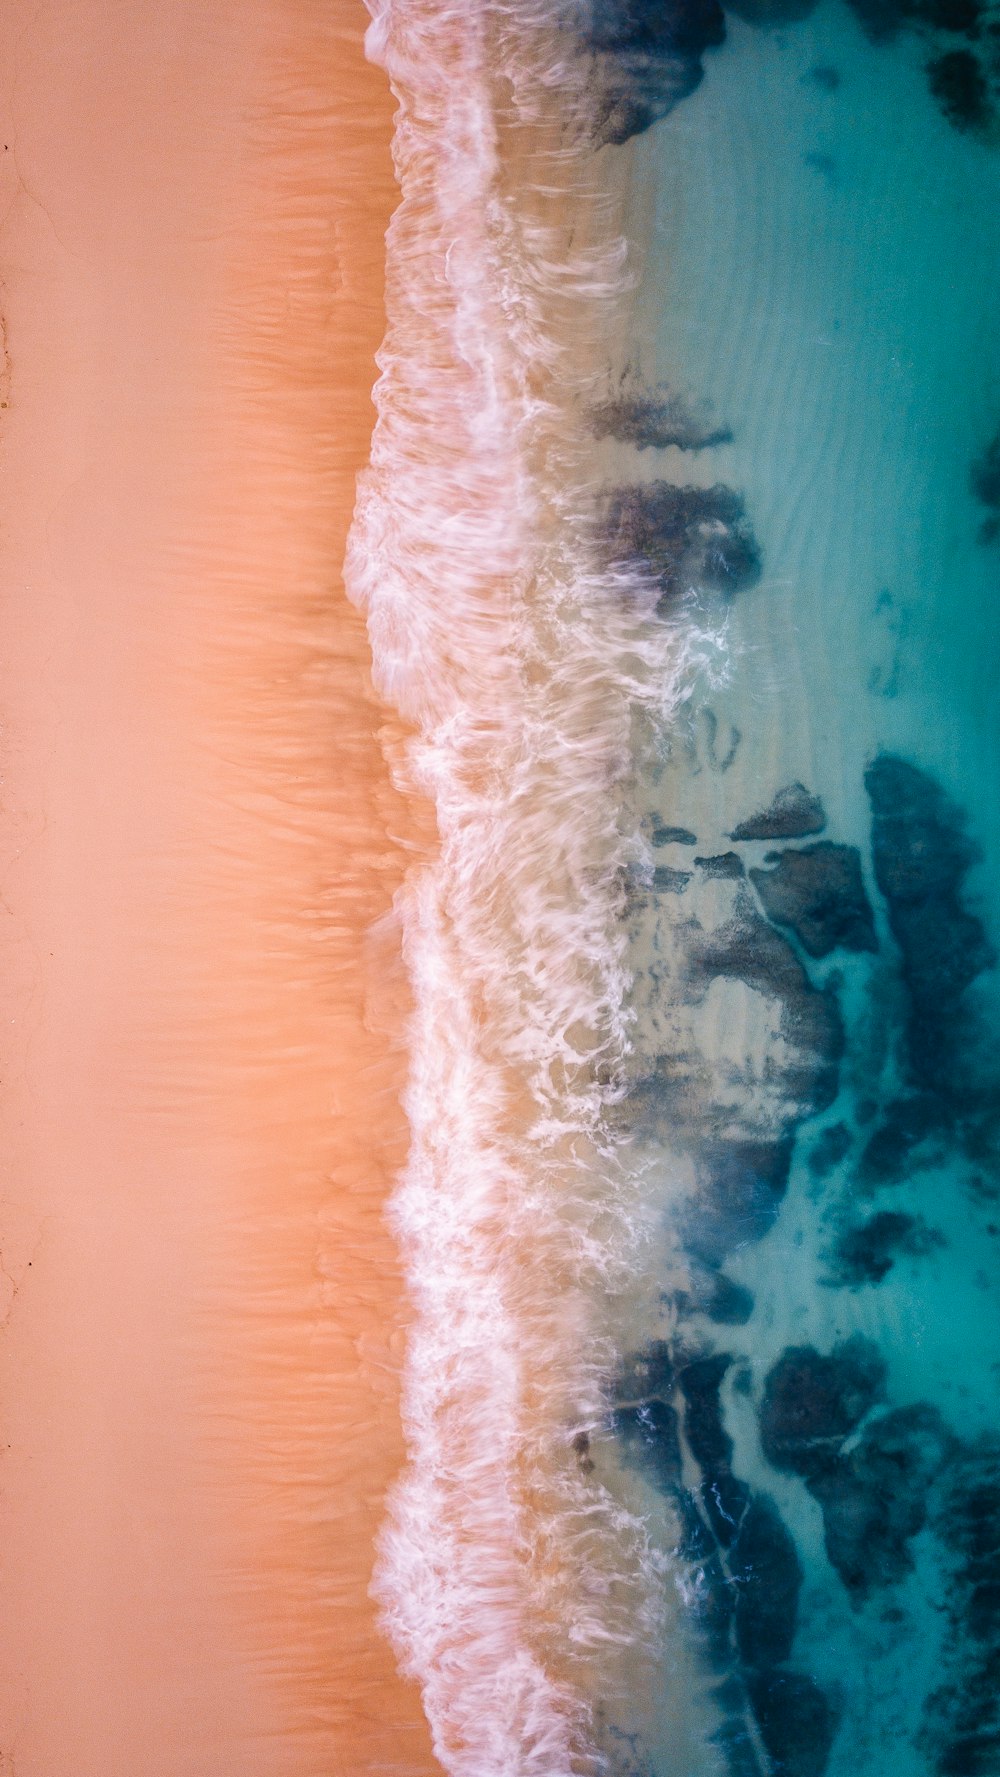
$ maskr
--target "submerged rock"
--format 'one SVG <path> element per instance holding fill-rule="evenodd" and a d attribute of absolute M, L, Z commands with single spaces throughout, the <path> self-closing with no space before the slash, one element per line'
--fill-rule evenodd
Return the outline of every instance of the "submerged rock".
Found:
<path fill-rule="evenodd" d="M 942 1133 L 942 1109 L 939 1100 L 928 1094 L 912 1094 L 890 1102 L 884 1109 L 861 1154 L 857 1178 L 866 1190 L 873 1191 L 885 1186 L 905 1182 L 919 1166 L 933 1158 L 933 1153 L 921 1155 L 920 1150 Z"/>
<path fill-rule="evenodd" d="M 822 803 L 798 781 L 780 790 L 769 807 L 741 823 L 731 832 L 730 837 L 735 841 L 775 840 L 803 837 L 822 831 L 826 824 L 826 818 Z"/>
<path fill-rule="evenodd" d="M 670 1493 L 680 1485 L 682 1466 L 677 1415 L 673 1407 L 655 1398 L 636 1406 L 621 1407 L 615 1410 L 614 1421 L 616 1431 L 638 1456 L 654 1484 L 662 1491 Z"/>
<path fill-rule="evenodd" d="M 692 873 L 664 865 L 657 865 L 654 870 L 654 888 L 658 891 L 678 894 L 684 892 L 692 880 Z"/>
<path fill-rule="evenodd" d="M 635 445 L 638 449 L 675 447 L 684 450 L 697 450 L 716 447 L 733 441 L 730 428 L 714 426 L 706 416 L 677 396 L 623 395 L 601 403 L 591 411 L 595 437 L 610 437 Z"/>
<path fill-rule="evenodd" d="M 786 1116 L 790 1123 L 827 1108 L 836 1096 L 845 1034 L 834 994 L 816 990 L 791 945 L 763 918 L 745 889 L 738 893 L 731 920 L 700 937 L 692 949 L 691 976 L 739 979 L 755 992 L 780 1002 L 780 1033 L 785 1048 L 781 1060 L 775 1059 L 772 1077 L 786 1099 Z"/>
<path fill-rule="evenodd" d="M 697 1305 L 707 1318 L 720 1325 L 734 1326 L 747 1324 L 753 1312 L 754 1300 L 752 1292 L 721 1271 L 704 1273 L 699 1283 L 695 1298 Z"/>
<path fill-rule="evenodd" d="M 988 124 L 992 114 L 987 80 L 976 56 L 967 49 L 950 50 L 927 64 L 927 72 L 930 89 L 947 119 L 957 129 L 966 132 L 983 130 Z"/>
<path fill-rule="evenodd" d="M 592 0 L 583 44 L 594 54 L 598 76 L 595 85 L 595 132 L 599 142 L 620 144 L 642 132 L 696 90 L 705 75 L 701 59 L 706 50 L 720 46 L 725 39 L 725 18 L 719 0 L 673 0 L 669 7 L 656 0 Z"/>
<path fill-rule="evenodd" d="M 872 808 L 872 851 L 876 880 L 888 906 L 889 922 L 901 954 L 903 979 L 911 1002 L 907 1030 L 910 1070 L 916 1080 L 938 1094 L 952 1081 L 956 1046 L 956 1017 L 963 994 L 979 974 L 994 964 L 995 957 L 980 920 L 962 905 L 961 892 L 967 872 L 981 854 L 967 835 L 962 813 L 929 774 L 893 755 L 881 754 L 866 771 L 865 782 Z"/>
<path fill-rule="evenodd" d="M 684 1428 L 689 1449 L 701 1472 L 702 1478 L 698 1493 L 702 1509 L 720 1546 L 728 1549 L 737 1533 L 749 1498 L 749 1488 L 731 1472 L 732 1441 L 725 1429 L 720 1394 L 720 1385 L 733 1359 L 724 1352 L 697 1359 L 686 1365 L 680 1376 L 680 1385 L 685 1401 Z"/>
<path fill-rule="evenodd" d="M 824 1129 L 817 1138 L 808 1154 L 808 1167 L 813 1176 L 818 1178 L 827 1176 L 846 1158 L 853 1144 L 853 1137 L 847 1124 L 841 1121 Z"/>
<path fill-rule="evenodd" d="M 866 1284 L 878 1284 L 887 1276 L 898 1256 L 922 1257 L 945 1244 L 942 1235 L 929 1227 L 921 1218 L 902 1212 L 882 1211 L 861 1225 L 846 1229 L 839 1235 L 830 1257 L 830 1275 L 822 1281 L 839 1286 L 857 1287 Z"/>
<path fill-rule="evenodd" d="M 722 484 L 706 489 L 677 486 L 664 480 L 615 488 L 608 497 L 602 544 L 609 560 L 640 560 L 652 570 L 661 588 L 661 604 L 671 605 L 689 591 L 703 589 L 731 595 L 758 582 L 761 572 L 761 554 L 745 515 L 742 497 Z"/>
<path fill-rule="evenodd" d="M 696 856 L 694 862 L 702 871 L 705 877 L 711 879 L 738 879 L 744 875 L 744 864 L 736 852 L 729 851 L 722 854 L 704 857 Z"/>
<path fill-rule="evenodd" d="M 689 1244 L 702 1261 L 715 1266 L 730 1252 L 762 1239 L 775 1222 L 788 1184 L 793 1148 L 792 1139 L 707 1141 L 697 1155 L 697 1170 L 702 1189 L 696 1216 L 689 1225 Z"/>
<path fill-rule="evenodd" d="M 771 1760 L 773 1777 L 822 1777 L 827 1767 L 837 1728 L 837 1714 L 829 1700 L 811 1677 L 785 1669 L 756 1674 L 749 1681 L 751 1699 L 763 1742 Z"/>
<path fill-rule="evenodd" d="M 995 1440 L 985 1439 L 963 1451 L 952 1467 L 935 1515 L 935 1527 L 958 1563 L 949 1600 L 950 1631 L 944 1657 L 945 1682 L 928 1699 L 921 1739 L 940 1777 L 994 1777 L 1000 1763 L 1000 1449 Z"/>
<path fill-rule="evenodd" d="M 743 1516 L 731 1555 L 731 1572 L 736 1594 L 735 1623 L 737 1645 L 742 1663 L 749 1668 L 763 1668 L 783 1662 L 790 1655 L 795 1633 L 799 1595 L 803 1574 L 796 1547 L 770 1497 L 756 1494 Z"/>
<path fill-rule="evenodd" d="M 698 843 L 697 835 L 688 829 L 678 826 L 664 826 L 658 825 L 653 828 L 652 835 L 652 842 L 654 846 L 658 847 L 671 843 L 693 846 Z"/>
<path fill-rule="evenodd" d="M 838 947 L 857 952 L 877 950 L 873 914 L 863 884 L 858 848 L 823 841 L 803 848 L 767 854 L 764 862 L 772 867 L 748 872 L 769 919 L 793 930 L 808 955 L 823 958 Z"/>
<path fill-rule="evenodd" d="M 787 1347 L 766 1377 L 760 1413 L 761 1444 L 766 1458 L 777 1469 L 798 1474 L 810 1482 L 834 1467 L 843 1444 L 874 1404 L 884 1397 L 886 1365 L 876 1345 L 857 1334 L 825 1356 L 809 1346 Z"/>
<path fill-rule="evenodd" d="M 867 1427 L 855 1446 L 807 1483 L 823 1509 L 825 1545 L 831 1563 L 855 1603 L 863 1600 L 873 1591 L 898 1582 L 913 1568 L 910 1541 L 926 1524 L 929 1493 L 954 1443 L 935 1407 L 924 1402 L 888 1413 Z"/>

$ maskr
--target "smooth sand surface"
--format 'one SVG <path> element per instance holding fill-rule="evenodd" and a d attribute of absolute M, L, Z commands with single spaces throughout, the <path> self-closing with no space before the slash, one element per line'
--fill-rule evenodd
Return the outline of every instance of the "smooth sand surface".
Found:
<path fill-rule="evenodd" d="M 398 1027 L 404 999 L 392 934 L 366 935 L 399 881 L 408 847 L 426 842 L 387 783 L 362 623 L 345 601 L 339 572 L 355 477 L 371 435 L 372 355 L 381 334 L 382 231 L 394 200 L 388 149 L 392 110 L 383 77 L 362 61 L 363 7 L 349 0 L 11 0 L 0 22 L 0 298 L 5 334 L 0 443 L 3 1009 L 0 1288 L 0 1772 L 23 1777 L 292 1777 L 435 1771 L 415 1690 L 398 1680 L 366 1595 L 383 1492 L 402 1456 L 396 1403 L 402 1298 L 381 1204 L 404 1148 Z"/>

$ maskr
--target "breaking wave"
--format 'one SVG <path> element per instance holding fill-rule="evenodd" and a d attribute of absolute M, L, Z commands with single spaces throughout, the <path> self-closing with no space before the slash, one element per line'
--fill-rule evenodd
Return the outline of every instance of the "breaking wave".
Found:
<path fill-rule="evenodd" d="M 605 341 L 629 284 L 625 248 L 587 136 L 586 66 L 565 23 L 526 0 L 376 0 L 366 47 L 387 70 L 399 103 L 393 150 L 402 197 L 387 236 L 387 316 L 371 463 L 361 480 L 347 564 L 348 591 L 367 614 L 377 689 L 405 718 L 412 736 L 398 769 L 408 791 L 432 798 L 440 840 L 433 860 L 415 867 L 397 905 L 414 1002 L 407 1109 L 413 1141 L 391 1212 L 414 1304 L 402 1403 L 409 1462 L 390 1498 L 374 1586 L 404 1671 L 419 1679 L 438 1757 L 455 1777 L 554 1777 L 596 1769 L 589 1705 L 621 1650 L 655 1637 L 661 1585 L 646 1528 L 597 1482 L 585 1451 L 607 1415 L 604 1388 L 613 1356 L 604 1304 L 626 1288 L 642 1256 L 639 1186 L 610 1112 L 621 1096 L 629 1041 L 623 905 L 627 878 L 650 863 L 629 804 L 637 756 L 674 710 L 706 641 L 692 623 L 658 618 L 655 585 L 636 568 L 600 566 L 593 546 L 595 505 L 587 422 Z"/>

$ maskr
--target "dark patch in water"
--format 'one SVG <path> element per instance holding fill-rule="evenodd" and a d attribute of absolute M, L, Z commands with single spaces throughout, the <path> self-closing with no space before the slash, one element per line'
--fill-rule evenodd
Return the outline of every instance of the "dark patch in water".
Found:
<path fill-rule="evenodd" d="M 868 1191 L 905 1182 L 918 1167 L 930 1164 L 941 1156 L 939 1145 L 927 1150 L 925 1144 L 932 1143 L 942 1134 L 942 1108 L 940 1102 L 928 1094 L 915 1094 L 893 1101 L 886 1107 L 861 1156 L 858 1169 L 858 1181 Z"/>
<path fill-rule="evenodd" d="M 992 542 L 1000 532 L 1000 432 L 973 463 L 970 472 L 970 483 L 973 494 L 992 514 L 981 525 L 978 535 L 979 542 L 986 544 Z"/>
<path fill-rule="evenodd" d="M 696 856 L 694 861 L 696 866 L 700 867 L 706 877 L 717 879 L 736 879 L 744 876 L 744 864 L 735 852 L 729 851 L 722 854 L 706 857 Z"/>
<path fill-rule="evenodd" d="M 987 81 L 978 60 L 968 49 L 950 51 L 930 61 L 926 68 L 931 91 L 949 122 L 963 132 L 980 131 L 986 128 L 992 115 Z"/>
<path fill-rule="evenodd" d="M 676 447 L 689 452 L 731 443 L 733 435 L 729 428 L 714 426 L 704 414 L 693 408 L 679 396 L 632 395 L 617 397 L 599 404 L 592 410 L 592 422 L 596 438 L 611 437 L 634 445 L 639 449 Z"/>
<path fill-rule="evenodd" d="M 814 1177 L 825 1177 L 842 1162 L 850 1151 L 853 1141 L 851 1131 L 845 1122 L 838 1122 L 823 1130 L 811 1148 L 808 1158 L 809 1169 Z"/>
<path fill-rule="evenodd" d="M 797 1474 L 811 1482 L 830 1470 L 838 1460 L 843 1443 L 869 1411 L 884 1395 L 886 1366 L 875 1344 L 857 1335 L 824 1356 L 810 1346 L 787 1347 L 766 1378 L 760 1413 L 761 1446 L 767 1459 L 778 1470 Z"/>
<path fill-rule="evenodd" d="M 736 1640 L 743 1666 L 761 1669 L 784 1661 L 790 1655 L 795 1633 L 799 1595 L 803 1574 L 796 1547 L 772 1500 L 766 1495 L 756 1495 L 743 1517 L 732 1553 L 731 1571 L 736 1585 Z"/>
<path fill-rule="evenodd" d="M 673 1407 L 656 1398 L 636 1406 L 622 1407 L 615 1410 L 615 1427 L 620 1436 L 632 1447 L 657 1487 L 668 1493 L 681 1483 L 681 1458 L 677 1415 Z"/>
<path fill-rule="evenodd" d="M 705 1315 L 716 1324 L 730 1326 L 745 1325 L 753 1314 L 754 1298 L 750 1290 L 720 1271 L 708 1275 L 698 1304 Z"/>
<path fill-rule="evenodd" d="M 772 869 L 751 869 L 749 874 L 770 920 L 791 928 L 810 957 L 823 958 L 837 947 L 856 952 L 877 950 L 873 915 L 863 884 L 858 848 L 823 841 L 803 848 L 767 854 L 765 861 Z"/>
<path fill-rule="evenodd" d="M 660 0 L 593 0 L 584 45 L 594 54 L 597 66 L 595 132 L 599 143 L 620 144 L 643 132 L 696 90 L 705 75 L 701 58 L 707 50 L 719 47 L 725 40 L 725 17 L 718 0 L 671 0 L 669 7 Z"/>
<path fill-rule="evenodd" d="M 825 92 L 831 93 L 837 90 L 841 84 L 841 75 L 835 67 L 822 64 L 811 67 L 802 77 L 803 81 L 811 82 Z"/>
<path fill-rule="evenodd" d="M 885 1279 L 899 1255 L 922 1257 L 945 1244 L 942 1234 L 929 1228 L 922 1218 L 902 1212 L 882 1211 L 863 1224 L 846 1229 L 839 1235 L 830 1257 L 830 1274 L 821 1282 L 840 1287 L 858 1287 L 865 1284 L 879 1284 Z"/>
<path fill-rule="evenodd" d="M 654 826 L 652 833 L 652 844 L 657 847 L 670 843 L 676 843 L 688 846 L 695 846 L 698 842 L 697 835 L 688 829 L 677 826 Z"/>
<path fill-rule="evenodd" d="M 773 1777 L 821 1777 L 827 1766 L 837 1727 L 837 1714 L 829 1700 L 810 1676 L 781 1669 L 755 1675 L 749 1681 L 750 1694 L 763 1741 L 771 1760 Z"/>
<path fill-rule="evenodd" d="M 924 1402 L 891 1412 L 868 1426 L 855 1446 L 807 1484 L 823 1509 L 826 1553 L 852 1599 L 860 1603 L 874 1591 L 898 1582 L 914 1567 L 909 1542 L 925 1526 L 929 1492 L 954 1443 L 935 1407 Z"/>
<path fill-rule="evenodd" d="M 957 1561 L 949 1602 L 950 1632 L 945 1651 L 946 1682 L 928 1699 L 921 1741 L 932 1757 L 938 1777 L 994 1777 L 1000 1765 L 1000 1448 L 993 1439 L 968 1447 L 952 1470 L 935 1515 L 937 1531 Z"/>
<path fill-rule="evenodd" d="M 791 1137 L 773 1141 L 737 1140 L 706 1142 L 698 1154 L 697 1163 L 702 1192 L 689 1240 L 690 1247 L 703 1262 L 716 1266 L 732 1251 L 761 1240 L 775 1223 L 787 1186 L 793 1149 Z"/>
<path fill-rule="evenodd" d="M 654 870 L 654 887 L 657 891 L 678 894 L 684 892 L 692 880 L 692 873 L 677 869 L 664 865 L 657 865 Z"/>
<path fill-rule="evenodd" d="M 959 1004 L 970 983 L 996 960 L 980 920 L 964 907 L 960 894 L 968 871 L 981 855 L 966 833 L 964 815 L 929 775 L 898 757 L 882 753 L 866 771 L 865 782 L 872 808 L 872 851 L 876 880 L 887 904 L 890 926 L 901 952 L 903 977 L 910 1003 L 907 1031 L 910 1070 L 915 1082 L 937 1092 L 955 1089 L 953 1067 L 960 1041 Z"/>
<path fill-rule="evenodd" d="M 661 609 L 669 606 L 697 588 L 730 595 L 757 584 L 761 574 L 761 553 L 745 516 L 743 497 L 721 483 L 707 489 L 680 487 L 665 481 L 614 488 L 608 497 L 602 544 L 609 561 L 642 561 L 652 570 L 661 588 Z"/>
<path fill-rule="evenodd" d="M 769 807 L 737 825 L 729 836 L 735 841 L 774 840 L 804 837 L 822 831 L 826 824 L 826 818 L 822 803 L 798 781 L 780 790 Z"/>

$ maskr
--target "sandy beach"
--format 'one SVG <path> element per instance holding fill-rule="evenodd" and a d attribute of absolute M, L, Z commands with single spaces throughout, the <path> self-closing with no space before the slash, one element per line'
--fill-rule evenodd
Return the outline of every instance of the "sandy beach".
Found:
<path fill-rule="evenodd" d="M 0 1770 L 22 1777 L 220 1777 L 436 1770 L 415 1689 L 398 1680 L 366 1594 L 383 1493 L 401 1458 L 397 1408 L 400 1276 L 380 1208 L 406 1139 L 398 1100 L 403 991 L 392 931 L 371 935 L 423 833 L 388 785 L 362 621 L 344 599 L 340 571 L 357 470 L 367 455 L 381 310 L 382 236 L 394 199 L 387 83 L 363 58 L 364 9 L 352 0 L 61 1 L 40 11 L 17 0 L 3 15 L 0 298 L 5 342 L 1 426 L 4 973 L 0 1565 Z"/>

